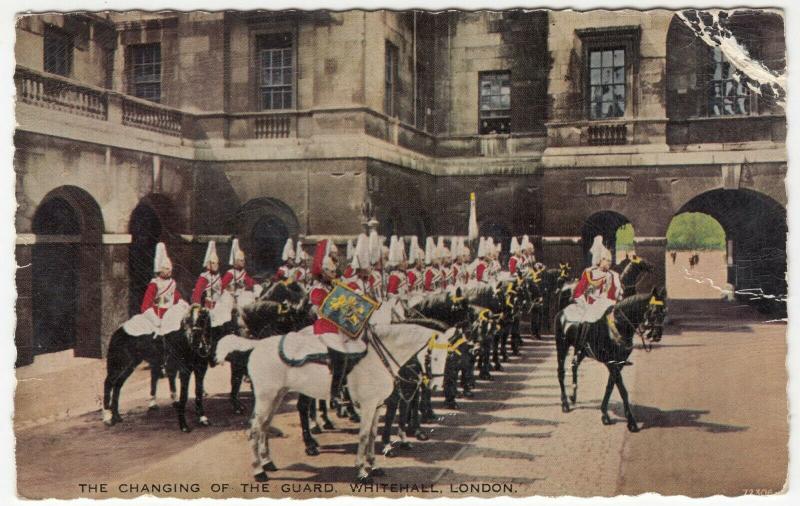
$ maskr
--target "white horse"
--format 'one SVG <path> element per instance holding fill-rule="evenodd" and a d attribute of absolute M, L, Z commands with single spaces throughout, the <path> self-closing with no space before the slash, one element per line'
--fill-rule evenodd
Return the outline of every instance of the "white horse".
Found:
<path fill-rule="evenodd" d="M 358 481 L 371 482 L 370 475 L 380 476 L 383 472 L 375 467 L 375 441 L 378 419 L 378 410 L 393 391 L 395 379 L 401 366 L 428 346 L 432 337 L 439 346 L 432 346 L 431 357 L 433 371 L 443 370 L 448 348 L 440 344 L 448 342 L 457 329 L 452 328 L 442 333 L 418 325 L 400 324 L 378 324 L 373 326 L 366 356 L 359 361 L 348 375 L 347 382 L 351 398 L 358 406 L 361 417 L 356 463 Z M 316 399 L 330 400 L 331 374 L 327 365 L 316 362 L 308 362 L 299 366 L 289 366 L 280 356 L 283 339 L 276 337 L 260 340 L 250 340 L 234 336 L 227 336 L 219 341 L 215 359 L 221 364 L 230 352 L 253 350 L 249 358 L 248 367 L 255 399 L 250 435 L 255 481 L 267 481 L 267 472 L 277 470 L 271 458 L 268 441 L 268 430 L 273 417 L 288 392 L 297 392 Z M 300 348 L 302 355 L 311 355 L 327 349 L 315 335 L 300 331 L 290 337 L 305 340 Z"/>

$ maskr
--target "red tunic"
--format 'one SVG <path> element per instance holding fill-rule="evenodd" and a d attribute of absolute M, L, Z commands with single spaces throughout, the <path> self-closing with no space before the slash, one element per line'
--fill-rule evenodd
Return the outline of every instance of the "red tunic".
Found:
<path fill-rule="evenodd" d="M 610 274 L 606 277 L 594 279 L 592 275 L 593 268 L 587 268 L 584 271 L 574 291 L 573 298 L 578 299 L 583 296 L 590 286 L 595 286 L 595 287 L 599 293 L 606 293 L 606 297 L 615 301 L 617 293 L 617 288 L 614 280 L 614 276 Z M 607 280 L 610 282 L 608 287 L 605 286 Z M 590 303 L 595 300 L 591 297 L 589 300 Z"/>
<path fill-rule="evenodd" d="M 487 268 L 487 264 L 483 261 L 480 261 L 476 267 L 475 272 L 477 281 L 482 282 L 484 281 L 484 275 Z"/>
<path fill-rule="evenodd" d="M 435 268 L 431 266 L 427 268 L 425 272 L 423 285 L 424 291 L 432 292 L 436 288 L 436 284 L 438 280 L 438 275 Z"/>
<path fill-rule="evenodd" d="M 394 271 L 389 277 L 387 287 L 387 293 L 398 295 L 405 291 L 407 281 L 407 277 L 402 274 L 402 271 Z"/>
<path fill-rule="evenodd" d="M 508 265 L 509 271 L 512 275 L 515 275 L 516 273 L 519 261 L 518 257 L 515 255 L 511 257 L 510 257 Z"/>
<path fill-rule="evenodd" d="M 410 290 L 411 289 L 412 290 L 416 289 L 417 275 L 415 271 L 416 270 L 408 270 L 406 274 Z"/>
<path fill-rule="evenodd" d="M 234 289 L 241 289 L 252 290 L 255 283 L 253 279 L 249 276 L 245 270 L 230 269 L 222 278 L 221 285 L 223 291 L 229 286 L 232 281 L 234 282 Z"/>
<path fill-rule="evenodd" d="M 198 304 L 203 303 L 205 308 L 212 309 L 216 302 L 216 297 L 222 292 L 221 283 L 221 279 L 219 274 L 212 274 L 207 271 L 199 276 L 191 296 L 191 300 L 192 304 Z"/>
<path fill-rule="evenodd" d="M 345 269 L 343 274 L 342 277 L 346 279 L 348 279 L 354 276 L 355 271 L 352 266 L 353 265 L 348 265 Z"/>
<path fill-rule="evenodd" d="M 159 318 L 162 318 L 165 312 L 173 305 L 182 299 L 180 294 L 176 287 L 174 280 L 164 280 L 165 287 L 159 290 L 157 282 L 154 278 L 147 286 L 140 309 L 142 313 L 146 312 L 148 309 L 153 308 Z M 169 297 L 169 291 L 172 291 L 172 300 L 171 304 L 165 304 L 164 297 Z"/>
<path fill-rule="evenodd" d="M 329 289 L 318 283 L 311 291 L 309 295 L 310 300 L 317 310 L 321 307 L 325 299 L 329 293 Z M 338 328 L 331 321 L 319 316 L 313 325 L 315 334 L 318 335 L 328 333 L 338 333 Z"/>

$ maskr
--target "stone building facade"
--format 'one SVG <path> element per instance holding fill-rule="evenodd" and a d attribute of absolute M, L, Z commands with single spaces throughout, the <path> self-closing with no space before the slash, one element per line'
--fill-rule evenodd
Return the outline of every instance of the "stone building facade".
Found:
<path fill-rule="evenodd" d="M 150 277 L 154 243 L 166 241 L 181 290 L 187 296 L 209 239 L 218 240 L 223 259 L 231 236 L 240 237 L 253 272 L 265 276 L 275 267 L 284 238 L 334 236 L 340 241 L 361 231 L 363 202 L 370 201 L 383 233 L 424 236 L 466 234 L 468 193 L 477 192 L 480 230 L 506 242 L 512 235 L 531 234 L 540 260 L 583 266 L 590 237 L 602 233 L 612 248 L 615 229 L 629 222 L 635 227 L 637 251 L 657 266 L 647 283 L 663 283 L 666 231 L 673 216 L 684 211 L 706 212 L 722 223 L 729 240 L 730 280 L 738 288 L 785 293 L 786 177 L 785 112 L 767 95 L 732 88 L 726 61 L 692 34 L 672 11 L 514 11 L 498 12 L 228 12 L 35 15 L 20 17 L 16 32 L 17 131 L 15 137 L 17 263 L 31 267 L 18 270 L 17 330 L 18 364 L 29 364 L 35 354 L 73 347 L 78 356 L 101 357 L 111 333 L 135 308 Z M 776 73 L 786 66 L 782 15 L 778 12 L 741 12 L 733 18 L 736 34 L 754 56 Z"/>

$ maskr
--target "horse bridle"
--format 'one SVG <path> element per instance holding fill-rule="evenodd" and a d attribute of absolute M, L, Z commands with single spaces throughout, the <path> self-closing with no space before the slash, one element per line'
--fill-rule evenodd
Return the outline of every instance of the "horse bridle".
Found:
<path fill-rule="evenodd" d="M 652 349 L 652 344 L 653 340 L 649 336 L 645 336 L 645 331 L 651 331 L 657 327 L 663 327 L 663 324 L 655 324 L 650 322 L 650 314 L 654 307 L 663 306 L 665 301 L 658 300 L 655 296 L 652 296 L 648 303 L 648 307 L 644 316 L 644 321 L 640 322 L 639 325 L 634 325 L 621 308 L 618 313 L 634 330 L 635 334 L 639 336 L 641 340 L 643 348 L 646 352 L 650 352 Z M 613 312 L 617 315 L 617 310 Z M 632 343 L 629 349 L 633 347 Z"/>

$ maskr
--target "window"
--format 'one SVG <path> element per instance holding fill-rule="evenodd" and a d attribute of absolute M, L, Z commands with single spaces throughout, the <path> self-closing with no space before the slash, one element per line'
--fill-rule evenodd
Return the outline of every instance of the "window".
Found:
<path fill-rule="evenodd" d="M 629 178 L 603 177 L 597 178 L 588 178 L 584 179 L 586 187 L 586 196 L 612 195 L 627 195 L 628 185 Z"/>
<path fill-rule="evenodd" d="M 396 106 L 396 87 L 398 67 L 398 48 L 390 42 L 386 40 L 385 51 L 385 83 L 384 106 L 384 112 L 389 116 L 393 117 L 397 115 Z"/>
<path fill-rule="evenodd" d="M 743 82 L 739 82 L 734 78 L 737 72 L 718 47 L 714 47 L 711 53 L 711 72 L 708 84 L 708 116 L 747 115 L 751 114 L 752 108 L 752 98 L 748 88 Z"/>
<path fill-rule="evenodd" d="M 294 69 L 292 35 L 288 33 L 261 35 L 257 40 L 257 52 L 260 72 L 259 77 L 259 91 L 262 110 L 277 110 L 293 108 L 293 83 Z"/>
<path fill-rule="evenodd" d="M 511 92 L 510 81 L 510 72 L 480 73 L 479 133 L 484 134 L 510 133 Z"/>
<path fill-rule="evenodd" d="M 625 49 L 620 48 L 616 49 L 589 50 L 589 113 L 590 119 L 601 119 L 621 117 L 625 115 L 626 93 Z"/>
<path fill-rule="evenodd" d="M 150 44 L 134 45 L 129 47 L 129 51 L 131 78 L 131 92 L 134 96 L 155 102 L 159 102 L 161 98 L 161 76 L 162 72 L 161 65 L 161 55 L 160 44 L 154 43 Z"/>
<path fill-rule="evenodd" d="M 73 50 L 73 44 L 71 36 L 63 31 L 53 27 L 48 26 L 45 30 L 44 39 L 44 71 L 47 72 L 64 76 L 70 76 L 72 72 Z"/>

